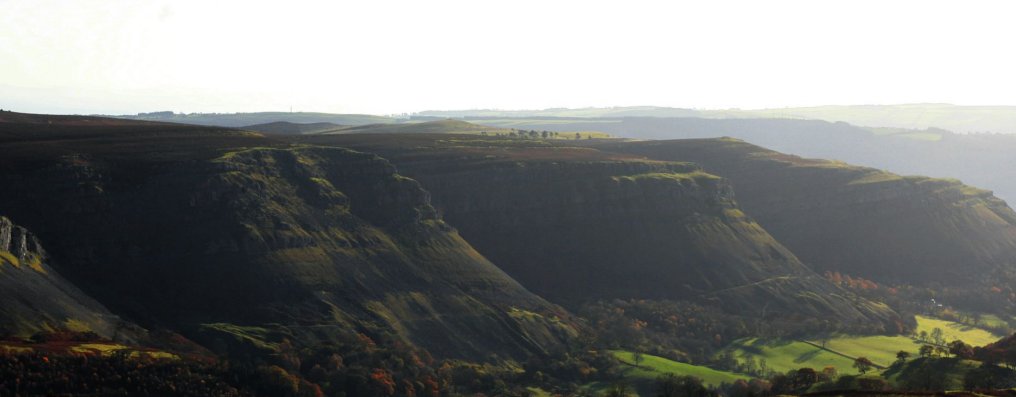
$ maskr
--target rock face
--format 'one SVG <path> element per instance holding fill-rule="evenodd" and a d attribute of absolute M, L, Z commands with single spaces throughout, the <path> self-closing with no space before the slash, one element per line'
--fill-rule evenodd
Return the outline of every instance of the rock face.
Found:
<path fill-rule="evenodd" d="M 990 192 L 963 185 L 957 181 L 916 177 L 903 177 L 874 169 L 821 160 L 808 160 L 771 151 L 735 139 L 709 139 L 622 143 L 598 146 L 604 150 L 637 155 L 659 160 L 680 159 L 702 164 L 705 169 L 728 177 L 737 190 L 739 201 L 761 224 L 810 266 L 819 271 L 838 271 L 879 281 L 964 286 L 992 284 L 992 280 L 1011 280 L 1016 269 L 1016 213 Z"/>
<path fill-rule="evenodd" d="M 471 243 L 527 288 L 550 300 L 572 308 L 596 299 L 631 298 L 690 300 L 712 303 L 734 314 L 787 318 L 836 318 L 845 323 L 892 323 L 896 314 L 887 308 L 856 297 L 822 280 L 737 206 L 730 183 L 689 163 L 656 162 L 631 159 L 613 160 L 597 151 L 545 150 L 538 147 L 506 149 L 481 142 L 432 140 L 428 149 L 422 142 L 407 145 L 382 138 L 318 138 L 378 152 L 398 165 L 401 171 L 420 181 L 432 194 L 435 207 Z"/>
<path fill-rule="evenodd" d="M 246 134 L 154 125 L 133 134 L 126 126 L 121 136 L 111 136 L 102 129 L 80 131 L 63 125 L 61 131 L 74 145 L 42 143 L 33 146 L 32 166 L 0 160 L 0 183 L 10 188 L 0 192 L 0 205 L 21 216 L 51 242 L 50 250 L 66 275 L 108 306 L 144 324 L 179 330 L 192 337 L 207 323 L 280 327 L 312 344 L 328 338 L 329 330 L 356 331 L 429 349 L 435 356 L 478 359 L 494 356 L 522 358 L 561 348 L 577 333 L 566 311 L 530 293 L 477 252 L 438 216 L 418 182 L 398 174 L 390 163 L 374 155 L 333 148 L 294 148 Z M 0 145 L 19 149 L 25 137 Z M 240 144 L 255 141 L 257 148 L 245 149 Z M 90 131 L 103 138 L 93 143 Z"/>
<path fill-rule="evenodd" d="M 65 330 L 78 331 L 91 331 L 108 338 L 114 336 L 121 321 L 99 304 L 64 279 L 47 263 L 49 258 L 37 239 L 25 229 L 14 224 L 7 217 L 0 217 L 0 302 L 0 334 L 26 337 L 38 332 L 48 332 Z"/>

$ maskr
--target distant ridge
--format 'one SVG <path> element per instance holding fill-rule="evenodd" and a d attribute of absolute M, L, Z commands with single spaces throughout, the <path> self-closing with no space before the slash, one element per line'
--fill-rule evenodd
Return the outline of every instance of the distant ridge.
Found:
<path fill-rule="evenodd" d="M 508 133 L 510 129 L 480 125 L 460 120 L 448 119 L 415 123 L 387 124 L 373 124 L 344 128 L 323 133 L 328 134 L 380 133 L 404 133 L 431 134 L 435 133 L 444 134 L 454 133 L 475 134 L 486 132 L 492 135 L 495 133 Z"/>
<path fill-rule="evenodd" d="M 609 107 L 597 108 L 555 108 L 535 110 L 498 110 L 482 109 L 439 111 L 431 110 L 418 113 L 420 117 L 489 118 L 611 118 L 644 117 L 664 118 L 687 117 L 722 119 L 762 118 L 767 119 L 805 119 L 835 122 L 840 121 L 867 127 L 885 127 L 914 129 L 939 128 L 962 133 L 981 132 L 1004 133 L 1016 133 L 1016 106 L 967 106 L 939 103 L 912 103 L 889 105 L 839 105 L 754 109 L 693 109 L 651 106 Z"/>
<path fill-rule="evenodd" d="M 168 112 L 154 112 L 134 115 L 110 116 L 125 119 L 169 122 L 226 127 L 239 127 L 278 122 L 303 123 L 331 123 L 341 125 L 357 125 L 387 123 L 394 123 L 395 119 L 382 116 L 358 114 L 341 114 L 302 112 L 265 112 L 243 113 L 195 113 L 187 114 Z"/>
<path fill-rule="evenodd" d="M 272 134 L 291 135 L 310 134 L 345 128 L 349 126 L 325 122 L 317 123 L 295 123 L 282 121 L 276 122 L 243 126 L 242 129 Z"/>

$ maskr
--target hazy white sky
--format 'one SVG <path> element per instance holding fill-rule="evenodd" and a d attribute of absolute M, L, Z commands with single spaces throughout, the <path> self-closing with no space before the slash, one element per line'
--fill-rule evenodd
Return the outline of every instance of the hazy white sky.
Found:
<path fill-rule="evenodd" d="M 134 113 L 143 111 L 214 112 L 277 110 L 390 113 L 437 109 L 486 108 L 512 109 L 558 107 L 649 105 L 702 108 L 748 108 L 835 104 L 881 104 L 919 102 L 1016 105 L 1016 60 L 1013 49 L 1016 9 L 1007 1 L 644 1 L 546 0 L 480 1 L 178 1 L 0 0 L 0 108 L 48 113 Z"/>

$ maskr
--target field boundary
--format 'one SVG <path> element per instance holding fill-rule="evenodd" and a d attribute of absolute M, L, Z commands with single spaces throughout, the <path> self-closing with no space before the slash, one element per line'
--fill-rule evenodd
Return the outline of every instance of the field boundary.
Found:
<path fill-rule="evenodd" d="M 798 342 L 804 343 L 839 356 L 852 360 L 856 360 L 858 357 L 852 357 L 846 354 L 820 345 L 814 342 L 809 341 L 805 340 L 798 340 Z M 873 366 L 880 370 L 883 370 L 889 367 L 876 363 L 872 362 Z"/>

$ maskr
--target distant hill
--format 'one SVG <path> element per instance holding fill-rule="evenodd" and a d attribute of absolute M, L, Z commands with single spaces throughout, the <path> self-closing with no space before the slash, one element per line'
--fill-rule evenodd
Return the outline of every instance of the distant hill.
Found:
<path fill-rule="evenodd" d="M 504 127 L 558 131 L 601 131 L 617 137 L 641 139 L 676 139 L 733 137 L 780 152 L 814 158 L 834 159 L 908 175 L 924 175 L 943 178 L 955 178 L 969 184 L 994 191 L 1000 197 L 1007 200 L 1016 200 L 1016 158 L 1010 154 L 1016 151 L 1016 134 L 959 134 L 940 129 L 867 128 L 840 122 L 812 120 L 749 118 L 735 119 L 626 117 L 620 118 L 472 118 L 471 122 Z"/>
<path fill-rule="evenodd" d="M 447 119 L 415 123 L 385 124 L 375 124 L 356 126 L 344 128 L 332 131 L 324 132 L 326 134 L 346 134 L 383 133 L 387 134 L 404 133 L 433 134 L 435 133 L 446 134 L 479 134 L 486 133 L 492 135 L 499 133 L 509 133 L 510 129 L 480 125 L 458 120 Z"/>
<path fill-rule="evenodd" d="M 878 127 L 890 127 L 912 129 L 938 128 L 963 133 L 1016 133 L 1016 106 L 962 106 L 947 104 L 926 103 L 922 104 L 827 106 L 736 111 L 729 114 L 750 117 L 803 118 L 831 121 L 842 121 L 861 126 Z"/>
<path fill-rule="evenodd" d="M 600 118 L 645 117 L 663 118 L 686 117 L 720 119 L 741 118 L 804 119 L 844 122 L 864 127 L 886 127 L 912 129 L 938 128 L 963 133 L 977 132 L 986 133 L 1016 133 L 1016 106 L 964 106 L 930 103 L 916 104 L 826 106 L 762 109 L 691 109 L 645 106 L 567 109 L 559 108 L 536 110 L 519 110 L 511 111 L 489 110 L 425 111 L 417 115 L 425 117 L 485 118 L 545 118 L 549 117 L 578 118 Z"/>
<path fill-rule="evenodd" d="M 559 118 L 603 118 L 626 117 L 701 117 L 701 112 L 696 110 L 676 108 L 648 106 L 631 106 L 631 107 L 583 108 L 556 108 L 537 110 L 492 110 L 486 109 L 441 111 L 435 110 L 419 112 L 416 116 L 423 117 L 466 118 L 544 118 L 548 117 Z"/>
<path fill-rule="evenodd" d="M 280 121 L 271 123 L 243 126 L 241 129 L 261 132 L 271 134 L 291 135 L 296 134 L 310 134 L 339 129 L 347 127 L 347 126 L 331 123 L 324 122 L 320 123 L 295 123 Z"/>
<path fill-rule="evenodd" d="M 265 112 L 243 113 L 193 113 L 187 114 L 168 112 L 155 112 L 133 115 L 111 116 L 126 119 L 215 126 L 232 127 L 238 127 L 279 122 L 302 123 L 331 123 L 341 125 L 358 125 L 396 122 L 391 118 L 380 116 L 357 114 L 341 114 L 302 112 Z"/>

